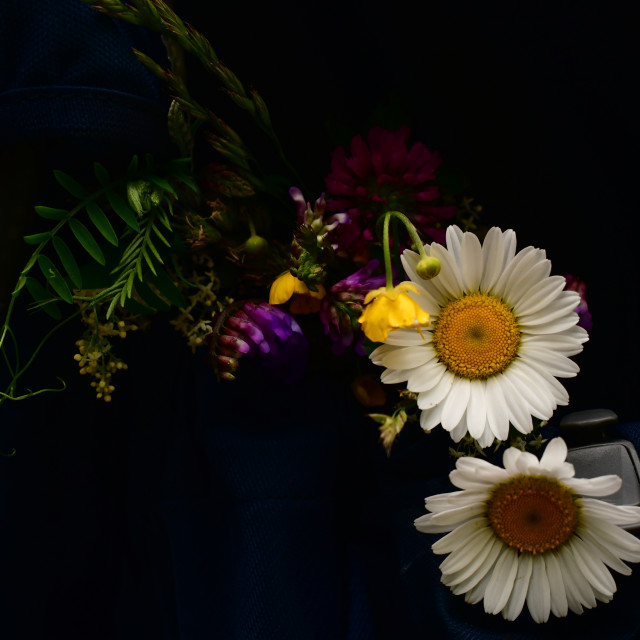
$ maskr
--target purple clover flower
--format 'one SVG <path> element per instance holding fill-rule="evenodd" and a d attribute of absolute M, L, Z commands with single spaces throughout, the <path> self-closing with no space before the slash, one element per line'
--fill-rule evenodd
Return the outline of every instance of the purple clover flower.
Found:
<path fill-rule="evenodd" d="M 247 367 L 247 376 L 250 370 L 261 375 L 266 374 L 273 381 L 289 384 L 299 380 L 305 371 L 308 355 L 308 342 L 298 323 L 291 315 L 265 302 L 256 303 L 247 301 L 237 306 L 230 307 L 220 314 L 213 331 L 207 338 L 211 364 L 221 379 L 234 380 L 239 366 L 239 359 L 244 358 L 254 361 L 257 366 Z"/>
<path fill-rule="evenodd" d="M 580 296 L 580 302 L 575 310 L 579 317 L 578 325 L 588 331 L 590 331 L 593 327 L 593 323 L 586 299 L 586 286 L 585 282 L 571 274 L 566 274 L 565 277 L 566 281 L 565 290 L 574 291 L 578 292 Z"/>
<path fill-rule="evenodd" d="M 338 356 L 354 343 L 357 354 L 365 355 L 362 345 L 363 337 L 358 321 L 364 306 L 364 298 L 370 290 L 384 286 L 386 279 L 384 275 L 373 276 L 380 263 L 378 259 L 373 259 L 360 269 L 332 286 L 322 302 L 320 317 L 325 332 L 332 340 L 332 352 Z"/>

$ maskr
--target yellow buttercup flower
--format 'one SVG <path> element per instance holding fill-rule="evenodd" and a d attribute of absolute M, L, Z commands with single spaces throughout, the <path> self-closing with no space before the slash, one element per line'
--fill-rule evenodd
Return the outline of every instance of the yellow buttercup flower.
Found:
<path fill-rule="evenodd" d="M 390 331 L 406 328 L 416 328 L 421 334 L 421 328 L 429 326 L 430 320 L 429 314 L 422 309 L 406 292 L 410 291 L 419 294 L 417 287 L 409 282 L 404 282 L 390 289 L 384 287 L 370 291 L 365 298 L 364 302 L 366 306 L 359 320 L 366 337 L 375 342 L 384 342 Z"/>
<path fill-rule="evenodd" d="M 272 284 L 270 290 L 269 303 L 273 305 L 286 303 L 292 297 L 294 293 L 305 294 L 311 293 L 305 283 L 293 275 L 288 270 L 279 276 Z"/>

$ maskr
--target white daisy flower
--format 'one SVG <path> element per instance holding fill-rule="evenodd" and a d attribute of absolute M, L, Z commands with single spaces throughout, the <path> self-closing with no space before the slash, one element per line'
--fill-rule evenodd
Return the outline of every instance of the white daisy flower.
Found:
<path fill-rule="evenodd" d="M 618 506 L 580 495 L 603 496 L 616 492 L 621 487 L 621 478 L 613 475 L 589 479 L 575 478 L 573 465 L 566 462 L 567 446 L 561 438 L 551 440 L 541 458 L 514 448 L 505 450 L 502 468 L 473 457 L 460 458 L 450 475 L 451 483 L 463 490 L 431 496 L 425 500 L 430 513 L 415 520 L 416 529 L 426 533 L 450 532 L 431 546 L 435 554 L 450 554 L 441 564 L 442 582 L 456 594 L 465 594 L 466 601 L 473 604 L 483 600 L 485 612 L 513 620 L 521 613 L 525 602 L 533 619 L 538 623 L 547 621 L 550 613 L 562 618 L 570 611 L 580 614 L 586 608 L 596 607 L 596 601 L 609 602 L 617 587 L 609 568 L 628 576 L 632 571 L 623 561 L 640 562 L 640 540 L 618 526 L 640 522 L 640 506 Z"/>
<path fill-rule="evenodd" d="M 510 423 L 523 434 L 533 431 L 532 417 L 549 420 L 557 406 L 568 404 L 568 394 L 556 378 L 574 377 L 580 369 L 569 357 L 581 352 L 589 334 L 577 325 L 579 317 L 575 310 L 580 303 L 579 293 L 564 290 L 565 280 L 563 276 L 550 276 L 551 265 L 543 250 L 527 247 L 516 254 L 516 236 L 512 230 L 490 229 L 482 245 L 475 234 L 450 226 L 447 230 L 447 247 L 434 243 L 425 246 L 426 253 L 440 260 L 442 267 L 439 275 L 428 282 L 415 273 L 421 256 L 409 249 L 401 256 L 406 273 L 419 290 L 418 294 L 409 294 L 431 317 L 431 326 L 420 334 L 410 328 L 391 331 L 383 344 L 372 352 L 371 361 L 386 368 L 381 377 L 384 383 L 406 383 L 409 390 L 416 393 L 422 428 L 427 431 L 441 424 L 457 443 L 468 432 L 483 448 L 491 445 L 494 439 L 507 440 Z"/>

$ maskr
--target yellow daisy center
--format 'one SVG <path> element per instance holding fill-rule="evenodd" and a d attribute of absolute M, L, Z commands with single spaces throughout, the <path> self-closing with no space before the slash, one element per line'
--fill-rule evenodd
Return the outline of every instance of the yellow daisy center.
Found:
<path fill-rule="evenodd" d="M 488 503 L 487 518 L 496 535 L 507 545 L 520 551 L 534 554 L 541 553 L 558 548 L 568 541 L 575 532 L 578 522 L 579 509 L 575 500 L 575 494 L 553 478 L 523 475 L 515 477 L 496 486 Z"/>
<path fill-rule="evenodd" d="M 459 376 L 471 379 L 484 379 L 504 371 L 516 356 L 520 343 L 520 331 L 518 323 L 511 309 L 497 297 L 484 293 L 477 292 L 451 301 L 441 310 L 433 332 L 433 345 L 442 363 L 451 371 Z"/>

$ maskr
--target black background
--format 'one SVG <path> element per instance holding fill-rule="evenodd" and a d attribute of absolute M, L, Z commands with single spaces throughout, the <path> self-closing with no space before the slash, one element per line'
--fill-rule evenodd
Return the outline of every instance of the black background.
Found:
<path fill-rule="evenodd" d="M 412 139 L 440 153 L 446 166 L 461 172 L 467 181 L 467 193 L 483 206 L 484 223 L 516 230 L 519 248 L 530 244 L 546 249 L 554 274 L 572 273 L 585 280 L 594 326 L 583 353 L 576 358 L 582 369 L 577 378 L 566 381 L 571 397 L 571 406 L 557 410 L 556 418 L 569 411 L 603 407 L 614 410 L 622 420 L 637 419 L 637 320 L 635 215 L 637 210 L 638 136 L 636 77 L 638 54 L 630 8 L 602 3 L 513 3 L 501 2 L 341 3 L 313 2 L 290 4 L 228 3 L 224 4 L 175 3 L 180 15 L 208 37 L 219 57 L 249 86 L 254 86 L 265 99 L 288 156 L 317 192 L 305 195 L 313 199 L 322 191 L 332 149 L 373 124 L 395 127 L 405 123 L 412 126 Z M 224 106 L 224 99 L 210 80 L 191 65 L 190 73 L 200 92 Z"/>

